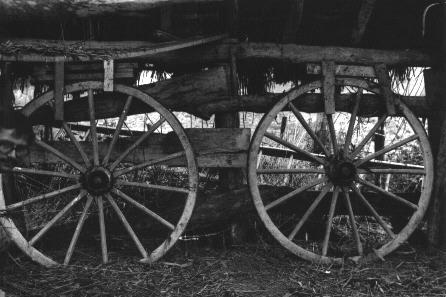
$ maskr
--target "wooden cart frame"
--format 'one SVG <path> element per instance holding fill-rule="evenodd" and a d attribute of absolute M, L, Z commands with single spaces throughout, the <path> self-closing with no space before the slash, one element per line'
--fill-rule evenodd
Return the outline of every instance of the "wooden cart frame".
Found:
<path fill-rule="evenodd" d="M 142 262 L 151 263 L 162 257 L 175 243 L 183 232 L 192 213 L 197 192 L 198 180 L 197 159 L 198 166 L 236 168 L 247 166 L 249 187 L 260 218 L 271 233 L 283 246 L 293 253 L 308 260 L 323 263 L 341 263 L 346 260 L 365 261 L 383 257 L 404 243 L 420 222 L 427 208 L 433 185 L 433 162 L 429 142 L 423 126 L 406 105 L 391 92 L 389 79 L 386 70 L 386 64 L 401 63 L 409 61 L 422 64 L 429 60 L 428 56 L 407 52 L 392 53 L 350 49 L 336 50 L 307 47 L 283 46 L 279 48 L 270 45 L 268 57 L 274 56 L 304 62 L 321 63 L 311 71 L 322 71 L 322 81 L 316 81 L 292 90 L 278 100 L 272 100 L 273 104 L 260 122 L 248 148 L 249 133 L 243 132 L 230 133 L 230 137 L 239 137 L 242 141 L 228 141 L 241 144 L 232 152 L 220 152 L 215 144 L 212 151 L 197 151 L 179 122 L 170 110 L 166 108 L 149 95 L 132 87 L 114 83 L 112 61 L 104 61 L 104 80 L 79 82 L 64 86 L 64 63 L 71 60 L 66 57 L 48 57 L 32 55 L 13 56 L 0 56 L 0 60 L 25 62 L 50 61 L 55 63 L 54 73 L 55 89 L 30 102 L 21 112 L 32 118 L 41 108 L 50 108 L 60 128 L 64 130 L 70 141 L 71 145 L 44 142 L 39 138 L 31 151 L 31 158 L 54 162 L 61 161 L 74 170 L 68 172 L 22 167 L 14 167 L 11 173 L 18 175 L 40 175 L 76 180 L 75 184 L 47 193 L 37 195 L 6 206 L 4 196 L 0 194 L 0 209 L 7 214 L 0 216 L 0 222 L 20 249 L 34 260 L 46 266 L 56 265 L 55 261 L 33 246 L 80 200 L 86 200 L 63 262 L 69 264 L 78 239 L 93 201 L 97 204 L 101 245 L 102 261 L 108 263 L 108 250 L 103 205 L 105 200 L 111 205 L 142 256 Z M 422 150 L 423 166 L 409 166 L 402 168 L 390 163 L 381 163 L 379 167 L 368 168 L 378 173 L 419 174 L 425 176 L 421 197 L 414 203 L 374 185 L 359 177 L 364 170 L 364 166 L 377 157 L 413 141 L 417 141 Z M 46 199 L 50 199 L 72 191 L 79 193 L 36 234 L 30 238 L 25 238 L 8 213 Z M 186 197 L 181 203 L 182 212 L 176 222 L 170 222 L 123 192 L 121 186 L 181 193 Z M 165 240 L 149 251 L 143 245 L 115 200 L 116 197 L 132 205 L 170 230 Z M 98 140 L 98 130 L 95 112 L 95 93 L 104 91 L 122 94 L 125 101 L 110 143 L 106 145 Z M 290 234 L 284 234 L 268 212 L 272 208 L 319 184 L 323 185 L 320 193 L 309 206 Z M 290 174 L 315 173 L 325 176 L 300 187 L 265 205 L 259 188 L 259 175 L 272 174 Z M 271 121 L 283 110 L 290 111 L 308 134 L 323 150 L 323 155 L 315 155 L 268 131 Z M 412 135 L 371 155 L 359 156 L 361 150 L 388 116 L 403 116 L 414 130 Z M 329 242 L 337 201 L 340 194 L 344 196 L 356 249 L 352 255 L 342 257 L 329 255 Z M 162 163 L 172 166 L 184 166 L 187 170 L 187 187 L 176 187 L 129 181 L 119 177 L 143 168 Z M 85 91 L 88 99 L 88 119 L 90 123 L 91 145 L 87 152 L 85 143 L 80 143 L 73 133 L 68 122 L 64 121 L 64 96 Z M 332 189 L 332 198 L 326 221 L 325 235 L 320 248 L 311 251 L 293 241 L 296 235 L 317 206 Z M 404 228 L 395 233 L 357 187 L 358 182 L 412 210 Z M 353 152 L 349 150 L 355 121 L 361 112 L 361 96 L 364 91 L 374 94 L 385 104 L 385 112 Z M 356 225 L 354 213 L 350 202 L 353 196 L 363 203 L 370 213 L 388 235 L 386 242 L 378 248 L 365 252 Z M 257 169 L 259 155 L 262 150 L 262 142 L 265 137 L 288 149 L 285 154 L 288 159 L 290 154 L 298 159 L 319 164 L 320 168 L 295 168 Z M 151 111 L 159 114 L 159 120 L 130 143 L 122 144 L 119 136 L 132 101 L 138 101 Z M 330 139 L 325 143 L 319 139 L 303 117 L 299 109 L 305 96 L 317 89 L 322 90 L 316 109 L 325 113 L 330 128 Z M 344 142 L 339 142 L 332 118 L 341 105 L 335 98 L 335 85 L 356 87 L 357 91 L 356 99 L 344 109 L 352 114 Z M 213 55 L 221 55 L 222 59 L 233 61 L 238 58 L 263 56 L 265 50 L 248 44 L 232 45 L 228 43 L 213 49 Z M 220 40 L 222 36 L 209 38 L 116 55 L 115 59 L 147 56 Z M 168 123 L 176 140 L 167 144 L 176 148 L 171 153 L 154 153 L 153 149 L 161 142 L 165 143 L 166 139 L 157 139 L 151 136 L 164 122 Z M 352 52 L 375 67 L 337 67 L 335 63 L 346 63 L 359 62 Z M 145 152 L 129 157 L 140 146 L 152 152 L 153 156 L 147 160 L 140 158 Z M 358 79 L 357 69 L 361 74 L 370 73 L 378 78 L 378 84 L 369 79 Z M 304 51 L 310 53 L 303 58 L 293 51 Z M 203 54 L 203 58 L 208 58 L 207 49 Z M 220 153 L 223 159 L 213 158 Z M 272 155 L 277 157 L 277 150 L 273 150 Z"/>

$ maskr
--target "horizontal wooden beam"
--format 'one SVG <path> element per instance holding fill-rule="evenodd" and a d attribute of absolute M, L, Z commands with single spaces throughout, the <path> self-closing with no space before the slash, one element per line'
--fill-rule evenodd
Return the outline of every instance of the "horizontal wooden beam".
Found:
<path fill-rule="evenodd" d="M 381 63 L 389 65 L 432 66 L 434 62 L 432 56 L 428 55 L 427 53 L 415 50 L 385 50 L 341 47 L 319 46 L 313 46 L 290 44 L 258 43 L 240 43 L 237 47 L 237 57 L 241 59 L 250 58 L 259 58 L 276 59 L 293 63 L 298 63 L 319 62 L 323 60 L 333 61 L 339 63 L 372 65 Z"/>
<path fill-rule="evenodd" d="M 196 115 L 206 118 L 211 115 L 218 112 L 244 111 L 262 113 L 268 112 L 281 96 L 277 94 L 265 94 L 263 95 L 251 95 L 239 96 L 237 100 L 224 99 L 216 100 L 212 102 L 196 105 Z M 383 115 L 386 109 L 383 98 L 374 94 L 364 94 L 361 101 L 361 106 L 357 116 L 366 117 L 373 117 Z M 321 94 L 313 93 L 306 93 L 293 103 L 301 111 L 309 113 L 317 113 L 324 112 L 324 108 Z M 424 96 L 398 96 L 414 113 L 418 117 L 426 117 L 431 113 L 430 105 L 426 100 Z M 338 111 L 349 112 L 353 110 L 355 94 L 337 94 L 335 97 L 335 106 Z M 398 110 L 396 116 L 402 116 Z M 171 108 L 176 109 L 173 105 Z"/>
<path fill-rule="evenodd" d="M 98 54 L 93 51 L 97 48 L 74 49 L 66 48 L 61 51 L 56 50 L 55 54 L 47 55 L 48 48 L 42 50 L 42 53 L 32 53 L 27 50 L 26 44 L 21 47 L 20 42 L 24 42 L 27 40 L 15 40 L 15 44 L 10 40 L 0 42 L 0 61 L 38 62 L 43 62 L 45 63 L 63 61 L 67 62 L 72 61 L 95 61 L 112 59 L 116 60 L 123 59 L 143 58 L 148 56 L 207 44 L 222 40 L 228 36 L 225 34 L 214 36 L 185 39 L 185 40 L 160 43 L 155 44 L 149 43 L 144 47 L 132 47 L 132 42 L 121 41 L 119 47 L 119 52 L 112 49 L 104 54 L 103 50 L 107 49 L 107 42 L 101 46 L 102 51 Z M 10 47 L 14 48 L 14 55 L 6 52 Z M 41 45 L 45 47 L 47 40 L 41 40 Z M 119 42 L 114 42 L 115 46 L 118 46 Z M 1 50 L 4 42 L 5 49 Z M 101 42 L 96 42 L 97 47 Z M 51 43 L 55 41 L 48 41 Z"/>
<path fill-rule="evenodd" d="M 254 58 L 278 60 L 290 63 L 317 63 L 323 60 L 329 60 L 337 63 L 370 65 L 379 64 L 415 66 L 431 66 L 435 64 L 434 58 L 425 52 L 417 50 L 386 50 L 340 47 L 309 46 L 305 45 L 264 43 L 239 43 L 229 39 L 214 45 L 205 45 L 223 40 L 226 35 L 218 35 L 209 37 L 155 44 L 143 48 L 139 47 L 143 42 L 134 41 L 134 48 L 131 42 L 113 42 L 113 46 L 120 48 L 127 48 L 128 50 L 110 56 L 109 58 L 116 59 L 139 58 L 151 63 L 175 65 L 186 65 L 191 64 L 206 65 L 230 61 L 228 52 L 233 52 L 238 59 L 249 59 Z M 19 53 L 12 55 L 0 54 L 0 61 L 47 62 L 52 62 L 61 60 L 68 61 L 76 60 L 81 61 L 102 60 L 104 58 L 86 55 L 73 58 L 68 55 L 50 56 L 39 54 L 23 54 Z M 106 48 L 107 43 L 93 42 L 93 46 Z"/>
<path fill-rule="evenodd" d="M 285 63 L 319 63 L 323 60 L 330 60 L 340 64 L 349 64 L 370 65 L 379 64 L 413 66 L 434 66 L 436 62 L 432 55 L 419 50 L 389 50 L 369 49 L 346 47 L 335 47 L 313 46 L 290 44 L 258 43 L 240 43 L 233 40 L 227 40 L 215 45 L 203 46 L 147 56 L 147 60 L 153 63 L 170 64 L 198 64 L 203 65 L 228 61 L 229 57 L 228 53 L 232 52 L 236 55 L 237 59 L 250 59 L 255 58 L 264 59 L 279 60 Z"/>
<path fill-rule="evenodd" d="M 210 129 L 185 129 L 197 158 L 197 163 L 199 167 L 221 167 L 244 168 L 247 164 L 247 154 L 250 138 L 250 129 Z M 128 162 L 136 164 L 158 159 L 183 150 L 176 135 L 172 132 L 165 134 L 153 134 L 126 158 Z M 30 154 L 24 161 L 28 163 L 55 163 L 61 161 L 57 157 L 36 145 L 33 145 L 30 150 Z M 51 145 L 67 156 L 81 164 L 83 161 L 75 146 L 71 142 L 61 141 L 55 141 Z M 114 160 L 129 147 L 135 139 L 130 137 L 126 137 L 119 140 L 109 160 Z M 80 144 L 86 154 L 92 156 L 93 152 L 91 142 L 83 140 Z M 185 160 L 180 158 L 162 164 L 173 166 L 185 166 Z M 109 142 L 99 142 L 99 152 L 101 156 L 104 156 L 108 148 Z"/>
<path fill-rule="evenodd" d="M 208 120 L 214 113 L 242 111 L 261 113 L 267 113 L 278 100 L 281 95 L 273 94 L 240 96 L 235 100 L 231 100 L 228 96 L 220 95 L 218 91 L 214 91 L 215 97 L 208 97 L 196 90 L 189 91 L 184 97 L 184 101 L 175 99 L 180 96 L 181 92 L 175 92 L 175 89 L 169 89 L 173 92 L 170 94 L 159 91 L 157 100 L 165 106 L 173 111 L 180 111 L 187 112 L 203 119 Z M 121 96 L 105 95 L 96 98 L 95 103 L 97 118 L 103 118 L 118 117 L 125 103 L 125 98 Z M 375 117 L 383 115 L 386 110 L 386 108 L 382 98 L 373 94 L 364 94 L 358 116 L 367 117 Z M 82 98 L 77 101 L 70 101 L 65 104 L 65 108 L 66 120 L 71 122 L 84 121 L 88 120 L 88 107 L 86 99 Z M 301 111 L 309 113 L 315 113 L 324 112 L 321 94 L 311 93 L 302 95 L 294 104 Z M 418 117 L 427 117 L 431 112 L 430 106 L 423 96 L 400 96 L 400 98 L 414 113 Z M 352 94 L 344 94 L 335 96 L 335 103 L 337 110 L 345 112 L 351 112 L 353 108 L 355 96 Z M 53 113 L 51 109 L 43 107 L 32 115 L 31 119 L 34 124 L 47 124 L 51 125 L 53 121 Z M 129 115 L 134 114 L 149 113 L 154 111 L 138 101 L 129 110 Z M 401 116 L 401 113 L 397 110 L 396 116 Z M 195 93 L 198 97 L 193 97 Z"/>
<path fill-rule="evenodd" d="M 227 98 L 228 92 L 228 87 L 226 70 L 222 67 L 216 67 L 205 71 L 181 76 L 147 85 L 140 86 L 139 89 L 152 96 L 159 102 L 166 107 L 175 111 L 185 111 L 203 117 L 210 117 L 211 115 L 195 113 L 197 104 L 205 104 L 217 99 L 221 100 Z M 119 117 L 124 107 L 127 96 L 116 93 L 101 93 L 95 95 L 95 111 L 97 119 L 115 117 Z M 64 109 L 65 120 L 69 122 L 88 121 L 88 99 L 85 97 L 74 100 L 66 101 Z M 31 115 L 31 121 L 35 124 L 47 124 L 51 125 L 54 121 L 52 109 L 48 106 L 43 106 Z M 138 100 L 133 100 L 128 115 L 135 114 L 148 113 L 153 111 L 150 107 Z"/>

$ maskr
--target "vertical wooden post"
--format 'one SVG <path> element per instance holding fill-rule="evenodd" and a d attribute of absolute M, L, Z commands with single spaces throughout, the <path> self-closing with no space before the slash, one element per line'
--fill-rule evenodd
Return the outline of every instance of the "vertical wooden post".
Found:
<path fill-rule="evenodd" d="M 219 169 L 219 184 L 221 188 L 226 189 L 233 189 L 237 187 L 241 184 L 243 179 L 243 175 L 240 169 Z M 238 112 L 231 112 L 229 113 L 219 113 L 215 114 L 215 128 L 240 128 L 240 120 Z M 230 96 L 234 98 L 237 96 L 238 90 L 238 83 L 236 65 L 236 60 L 235 55 L 231 52 L 230 65 L 225 67 L 227 72 L 229 87 Z"/>
<path fill-rule="evenodd" d="M 433 155 L 435 159 L 434 166 L 434 186 L 430 206 L 428 212 L 428 240 L 432 245 L 446 247 L 446 104 L 443 99 L 446 92 L 446 5 L 443 5 L 443 34 L 441 56 L 442 60 L 441 67 L 434 69 L 424 71 L 426 90 L 426 97 L 431 107 L 430 117 L 428 118 L 429 134 Z"/>
<path fill-rule="evenodd" d="M 429 210 L 427 215 L 428 223 L 428 239 L 431 244 L 437 246 L 445 244 L 444 227 L 442 227 L 445 223 L 444 213 L 446 189 L 446 165 L 446 105 L 444 102 L 443 97 L 446 92 L 446 88 L 444 87 L 445 75 L 444 71 L 437 69 L 431 69 L 424 72 L 426 91 L 426 97 L 431 108 L 431 112 L 428 121 L 428 132 L 434 158 L 435 158 L 434 167 L 434 185 Z"/>
<path fill-rule="evenodd" d="M 239 169 L 219 169 L 219 184 L 221 189 L 233 189 L 239 186 L 243 179 L 243 175 Z M 228 57 L 229 61 L 229 65 L 225 66 L 228 79 L 228 83 L 229 95 L 234 98 L 238 95 L 238 84 L 236 60 L 235 54 L 231 50 Z M 228 24 L 227 22 L 228 31 L 232 36 L 236 36 L 238 29 L 238 0 L 225 0 L 227 15 Z M 229 113 L 219 113 L 215 114 L 215 128 L 240 128 L 240 120 L 238 112 L 231 112 Z"/>
<path fill-rule="evenodd" d="M 322 61 L 323 86 L 323 90 L 324 106 L 325 112 L 327 115 L 331 115 L 335 113 L 335 72 L 336 66 L 333 61 Z"/>

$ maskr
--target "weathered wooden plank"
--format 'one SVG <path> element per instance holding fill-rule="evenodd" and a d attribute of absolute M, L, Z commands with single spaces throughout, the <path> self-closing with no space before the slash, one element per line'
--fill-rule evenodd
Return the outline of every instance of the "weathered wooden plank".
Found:
<path fill-rule="evenodd" d="M 374 78 L 376 76 L 374 68 L 371 66 L 349 65 L 341 65 L 337 64 L 336 67 L 335 73 L 337 76 L 360 77 Z M 312 63 L 307 63 L 307 73 L 309 74 L 318 75 L 322 73 L 321 65 Z"/>
<path fill-rule="evenodd" d="M 277 101 L 280 95 L 274 94 L 239 96 L 236 101 L 228 99 L 227 96 L 219 96 L 219 92 L 215 90 L 215 97 L 211 95 L 212 91 L 208 93 L 209 97 L 196 90 L 190 90 L 183 95 L 186 102 L 173 99 L 177 96 L 173 92 L 170 96 L 164 93 L 153 94 L 156 99 L 166 107 L 174 111 L 182 111 L 187 112 L 204 119 L 209 119 L 213 114 L 221 112 L 241 111 L 261 113 L 267 113 Z M 97 99 L 95 106 L 99 118 L 117 117 L 122 110 L 125 100 L 119 97 L 111 96 Z M 358 116 L 365 117 L 382 116 L 386 111 L 386 107 L 382 98 L 373 94 L 364 94 Z M 308 113 L 317 113 L 324 112 L 324 107 L 321 94 L 311 93 L 302 96 L 294 103 L 299 110 Z M 431 111 L 430 106 L 424 96 L 398 96 L 414 113 L 417 117 L 428 117 Z M 87 109 L 86 105 L 82 97 L 78 103 L 72 102 L 73 103 L 66 102 L 65 109 L 66 119 L 71 122 L 88 120 L 84 113 Z M 335 97 L 335 103 L 338 111 L 349 112 L 353 111 L 355 94 L 337 94 Z M 31 117 L 32 121 L 36 124 L 47 124 L 51 125 L 53 121 L 52 112 L 49 108 L 42 108 Z M 153 112 L 148 107 L 137 102 L 131 109 L 129 114 L 136 114 Z M 396 116 L 402 115 L 397 109 Z M 161 99 L 159 100 L 156 95 L 160 95 Z M 172 89 L 174 92 L 179 90 Z"/>
<path fill-rule="evenodd" d="M 104 70 L 103 63 L 99 62 L 91 63 L 88 62 L 84 63 L 65 63 L 65 81 L 80 80 L 104 80 Z M 138 63 L 119 62 L 114 64 L 114 78 L 134 78 L 139 67 Z M 34 64 L 31 75 L 35 81 L 50 81 L 54 80 L 54 68 L 49 64 Z"/>
<path fill-rule="evenodd" d="M 228 35 L 224 34 L 223 35 L 219 35 L 207 37 L 192 38 L 179 41 L 166 42 L 155 44 L 149 47 L 143 48 L 129 48 L 128 46 L 126 51 L 120 51 L 111 53 L 105 57 L 108 59 L 126 59 L 139 58 L 182 49 L 194 47 L 211 43 L 225 39 Z M 69 55 L 69 51 L 63 55 L 47 55 L 45 52 L 41 53 L 30 53 L 25 50 L 21 53 L 20 51 L 13 55 L 7 54 L 0 54 L 0 61 L 10 61 L 33 62 L 42 62 L 46 63 L 58 61 L 95 61 L 104 60 L 103 56 L 88 55 L 84 54 L 79 55 L 75 54 L 75 58 Z M 42 42 L 46 42 L 43 39 Z"/>
<path fill-rule="evenodd" d="M 335 113 L 335 98 L 334 100 L 335 92 L 335 70 L 336 64 L 332 61 L 322 61 L 321 65 L 323 77 L 323 86 L 324 108 L 325 112 L 328 116 Z"/>
<path fill-rule="evenodd" d="M 388 65 L 397 65 L 426 66 L 433 65 L 435 62 L 433 57 L 425 52 L 414 50 L 396 51 L 369 49 L 341 47 L 333 47 L 311 46 L 291 44 L 257 43 L 240 43 L 238 46 L 237 57 L 242 59 L 249 58 L 261 58 L 276 59 L 292 63 L 306 63 L 311 62 L 315 63 L 323 60 L 332 61 L 338 63 L 371 65 L 381 63 Z"/>
<path fill-rule="evenodd" d="M 224 128 L 220 129 L 185 129 L 197 157 L 197 162 L 199 167 L 215 167 L 242 168 L 246 167 L 246 157 L 250 139 L 250 129 L 235 129 Z M 181 146 L 176 135 L 172 132 L 168 134 L 152 134 L 139 148 L 134 150 L 126 159 L 129 163 L 140 163 L 158 159 L 182 150 Z M 39 147 L 35 145 L 31 147 L 30 154 L 24 162 L 37 163 L 50 163 L 61 162 L 58 158 Z M 51 144 L 67 156 L 80 163 L 84 162 L 72 142 L 57 141 Z M 132 138 L 126 138 L 118 141 L 111 155 L 110 160 L 114 160 L 121 155 L 132 142 Z M 94 153 L 90 142 L 86 141 L 79 142 L 83 150 L 90 156 Z M 108 141 L 99 142 L 99 152 L 100 156 L 104 156 L 107 151 L 108 145 Z M 185 166 L 185 159 L 177 159 L 164 163 L 171 166 Z"/>
<path fill-rule="evenodd" d="M 184 111 L 199 115 L 201 113 L 195 113 L 197 105 L 223 99 L 228 97 L 228 83 L 226 73 L 222 66 L 204 71 L 167 80 L 162 81 L 152 84 L 140 86 L 139 89 L 149 94 L 166 107 L 178 111 Z M 116 117 L 120 115 L 124 106 L 127 96 L 115 93 L 95 94 L 95 110 L 97 119 L 112 117 Z M 72 100 L 65 103 L 65 109 L 66 121 L 70 122 L 83 121 L 87 120 L 88 103 L 85 97 L 76 100 Z M 53 123 L 53 116 L 51 111 L 48 107 L 43 107 L 34 113 L 31 118 L 34 123 L 49 124 Z M 134 114 L 147 113 L 152 111 L 149 107 L 138 100 L 134 100 L 129 111 L 129 115 Z"/>
<path fill-rule="evenodd" d="M 109 61 L 104 61 L 103 66 L 104 64 L 104 91 L 108 92 L 112 92 L 113 91 L 113 87 L 114 81 L 113 83 L 114 75 L 114 60 L 107 60 Z"/>
<path fill-rule="evenodd" d="M 104 80 L 104 71 L 99 73 L 67 73 L 65 76 L 65 81 L 68 82 L 78 81 L 93 80 L 97 80 L 101 81 Z M 132 79 L 136 77 L 136 73 L 134 69 L 123 69 L 114 73 L 114 79 L 123 79 L 132 78 Z M 54 74 L 46 74 L 36 75 L 32 77 L 37 81 L 43 82 L 50 81 L 54 80 Z"/>
<path fill-rule="evenodd" d="M 317 63 L 323 60 L 331 60 L 337 63 L 371 65 L 381 63 L 388 65 L 429 66 L 435 65 L 436 61 L 434 57 L 426 52 L 417 50 L 411 50 L 397 51 L 341 47 L 333 47 L 311 46 L 291 44 L 259 43 L 239 43 L 229 40 L 213 45 L 203 46 L 207 43 L 211 43 L 221 40 L 223 36 L 218 36 L 206 39 L 179 43 L 174 47 L 170 47 L 166 45 L 157 49 L 149 50 L 144 53 L 144 60 L 152 63 L 174 65 L 186 65 L 190 64 L 207 65 L 221 62 L 228 61 L 228 52 L 233 51 L 238 59 L 262 58 L 282 60 L 285 63 Z M 51 62 L 63 58 L 67 61 L 72 61 L 73 59 L 69 57 L 56 57 L 44 56 L 37 54 L 32 54 L 22 55 L 18 54 L 13 56 L 0 54 L 0 61 Z M 86 57 L 80 57 L 79 61 L 92 61 L 96 58 Z M 163 43 L 157 47 L 167 44 Z M 124 47 L 126 42 L 122 42 Z M 136 54 L 141 57 L 141 53 Z M 116 59 L 120 57 L 113 57 Z"/>
<path fill-rule="evenodd" d="M 225 111 L 243 111 L 265 113 L 269 111 L 272 107 L 277 102 L 281 95 L 275 94 L 266 94 L 264 95 L 255 95 L 241 96 L 236 100 L 227 100 L 223 98 L 214 101 L 201 104 L 196 104 L 197 109 L 194 113 L 198 116 L 202 116 L 206 118 L 216 112 Z M 364 101 L 361 101 L 361 107 L 357 116 L 366 117 L 381 116 L 386 110 L 383 98 L 373 94 L 363 94 Z M 309 93 L 304 95 L 293 103 L 301 111 L 309 113 L 317 113 L 324 112 L 323 98 L 321 94 Z M 429 116 L 430 108 L 424 96 L 397 96 L 419 117 L 424 117 Z M 335 94 L 335 102 L 337 110 L 345 112 L 352 112 L 354 106 L 355 94 Z M 396 116 L 401 116 L 401 113 L 397 110 Z M 175 110 L 175 106 L 171 107 Z"/>

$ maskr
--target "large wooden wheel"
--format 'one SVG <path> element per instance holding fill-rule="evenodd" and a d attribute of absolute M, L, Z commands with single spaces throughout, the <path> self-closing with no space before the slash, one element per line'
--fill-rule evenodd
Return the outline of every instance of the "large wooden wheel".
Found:
<path fill-rule="evenodd" d="M 423 126 L 410 110 L 400 101 L 396 100 L 396 107 L 400 117 L 388 117 L 384 108 L 367 114 L 367 104 L 360 99 L 371 93 L 380 94 L 379 85 L 369 81 L 357 79 L 336 79 L 336 85 L 343 88 L 343 94 L 351 92 L 352 103 L 347 106 L 336 103 L 336 113 L 322 115 L 327 128 L 325 134 L 314 129 L 314 116 L 299 110 L 306 107 L 299 104 L 299 97 L 307 93 L 322 93 L 322 83 L 318 81 L 307 84 L 289 92 L 262 118 L 252 139 L 249 151 L 249 186 L 256 209 L 265 226 L 278 242 L 291 252 L 304 259 L 320 263 L 342 263 L 346 258 L 356 262 L 382 258 L 403 244 L 421 221 L 429 202 L 433 181 L 433 161 L 428 139 Z M 375 138 L 375 151 L 372 138 L 385 137 L 382 147 L 378 146 Z M 325 106 L 322 98 L 315 106 Z M 415 189 L 410 193 L 406 193 L 409 188 Z"/>
<path fill-rule="evenodd" d="M 194 154 L 184 130 L 174 115 L 147 94 L 128 86 L 115 85 L 113 93 L 103 92 L 103 82 L 82 82 L 65 86 L 66 95 L 65 106 L 72 104 L 87 107 L 81 115 L 66 114 L 67 121 L 59 123 L 48 119 L 42 119 L 41 115 L 49 110 L 51 116 L 55 94 L 51 91 L 32 101 L 23 108 L 23 113 L 34 121 L 45 121 L 46 127 L 35 125 L 36 142 L 24 164 L 12 169 L 18 190 L 22 194 L 21 201 L 7 204 L 0 188 L 0 210 L 5 213 L 0 218 L 0 222 L 18 247 L 36 262 L 48 266 L 60 263 L 69 264 L 72 258 L 85 256 L 85 252 L 75 249 L 81 242 L 80 237 L 87 236 L 87 242 L 96 245 L 104 263 L 108 261 L 109 253 L 121 248 L 141 255 L 143 262 L 151 263 L 164 255 L 176 242 L 184 230 L 192 213 L 197 192 L 198 176 Z M 123 99 L 120 109 L 112 115 L 101 119 L 95 115 L 104 114 L 103 106 L 97 102 L 97 97 L 116 96 Z M 27 226 L 27 231 L 20 232 L 16 225 L 16 213 L 24 213 Z M 135 113 L 142 104 L 154 111 L 149 114 L 128 116 L 129 110 Z M 84 228 L 97 229 L 94 237 L 88 237 Z M 68 119 L 84 118 L 84 122 L 74 122 Z M 154 234 L 148 234 L 146 229 L 157 230 Z M 87 259 L 96 257 L 89 254 Z"/>

